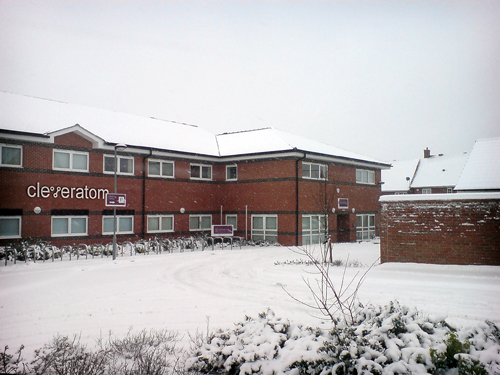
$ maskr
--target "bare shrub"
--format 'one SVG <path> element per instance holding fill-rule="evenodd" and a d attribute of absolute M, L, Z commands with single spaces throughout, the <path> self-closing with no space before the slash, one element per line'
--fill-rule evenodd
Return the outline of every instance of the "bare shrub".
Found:
<path fill-rule="evenodd" d="M 41 349 L 35 351 L 35 360 L 31 363 L 33 366 L 32 373 L 36 374 L 53 375 L 64 375 L 68 374 L 79 375 L 98 375 L 105 374 L 109 356 L 109 351 L 105 349 L 94 351 L 87 350 L 86 346 L 80 343 L 80 339 L 77 335 L 70 339 L 66 336 L 55 336 L 49 344 L 47 344 Z"/>
<path fill-rule="evenodd" d="M 311 250 L 304 248 L 298 248 L 299 253 L 305 255 L 308 259 L 307 263 L 314 266 L 318 277 L 314 283 L 303 277 L 303 279 L 313 298 L 313 303 L 306 302 L 297 298 L 292 295 L 283 287 L 286 293 L 294 300 L 320 313 L 336 323 L 338 322 L 338 313 L 345 322 L 352 324 L 355 320 L 358 312 L 361 306 L 357 298 L 359 289 L 364 281 L 367 274 L 378 261 L 378 259 L 363 273 L 357 272 L 350 281 L 346 280 L 346 271 L 350 263 L 348 258 L 344 264 L 344 269 L 340 285 L 336 286 L 330 275 L 330 269 L 332 262 L 321 261 L 317 260 Z"/>
<path fill-rule="evenodd" d="M 3 352 L 0 352 L 0 374 L 26 374 L 28 370 L 23 358 L 22 357 L 22 352 L 24 349 L 24 345 L 20 345 L 22 346 L 13 354 L 8 353 L 9 347 L 5 345 Z"/>
<path fill-rule="evenodd" d="M 110 368 L 108 374 L 119 375 L 128 375 L 139 374 L 158 375 L 177 374 L 182 373 L 181 356 L 182 350 L 176 348 L 176 345 L 180 339 L 178 334 L 164 329 L 159 331 L 152 330 L 148 331 L 144 330 L 138 333 L 133 333 L 129 331 L 126 337 L 122 339 L 118 339 L 110 337 L 108 344 L 110 355 Z"/>

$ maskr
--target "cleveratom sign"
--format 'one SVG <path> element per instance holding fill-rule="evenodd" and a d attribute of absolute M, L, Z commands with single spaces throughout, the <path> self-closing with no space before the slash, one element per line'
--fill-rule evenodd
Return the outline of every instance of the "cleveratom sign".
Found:
<path fill-rule="evenodd" d="M 106 195 L 109 192 L 108 189 L 97 188 L 89 188 L 88 186 L 80 187 L 72 187 L 50 186 L 41 186 L 39 182 L 37 182 L 36 185 L 32 185 L 28 186 L 27 191 L 27 195 L 31 198 L 56 198 L 60 197 L 63 199 L 69 199 L 73 198 L 80 199 L 89 199 L 93 200 L 98 199 L 104 199 Z"/>

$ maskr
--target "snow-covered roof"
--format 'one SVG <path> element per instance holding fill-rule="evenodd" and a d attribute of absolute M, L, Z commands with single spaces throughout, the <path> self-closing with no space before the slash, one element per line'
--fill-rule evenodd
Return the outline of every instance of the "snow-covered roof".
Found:
<path fill-rule="evenodd" d="M 202 128 L 183 124 L 116 112 L 100 109 L 25 96 L 0 92 L 0 127 L 3 129 L 43 134 L 49 133 L 78 124 L 85 129 L 108 142 L 148 147 L 215 156 L 218 156 L 218 149 L 215 136 Z"/>
<path fill-rule="evenodd" d="M 389 192 L 397 192 L 395 191 L 405 192 L 409 190 L 411 181 L 413 178 L 416 170 L 419 163 L 419 159 L 411 159 L 413 160 L 397 161 L 392 162 L 392 168 L 388 170 L 382 170 L 382 174 L 381 178 L 384 183 L 382 186 L 382 191 Z"/>
<path fill-rule="evenodd" d="M 437 155 L 421 159 L 414 178 L 411 185 L 412 188 L 435 187 L 454 187 L 457 183 L 464 166 L 469 155 L 466 153 L 455 155 Z"/>
<path fill-rule="evenodd" d="M 184 152 L 216 157 L 223 157 L 273 152 L 297 150 L 347 159 L 377 164 L 382 167 L 388 167 L 386 163 L 319 142 L 311 140 L 273 128 L 269 128 L 215 135 L 197 126 L 170 121 L 127 114 L 22 95 L 0 92 L 0 129 L 42 134 L 54 134 L 63 129 L 69 129 L 77 124 L 85 130 L 111 144 L 120 143 L 132 146 L 178 152 Z"/>
<path fill-rule="evenodd" d="M 223 156 L 260 153 L 292 150 L 296 150 L 334 156 L 347 159 L 366 161 L 374 163 L 382 163 L 382 162 L 339 148 L 320 142 L 312 140 L 283 131 L 275 128 L 270 127 L 266 128 L 239 132 L 219 134 L 217 137 L 220 153 Z"/>
<path fill-rule="evenodd" d="M 468 190 L 500 190 L 500 137 L 496 138 L 480 139 L 475 142 L 468 160 L 460 176 L 457 184 L 455 190 L 465 191 Z"/>
<path fill-rule="evenodd" d="M 392 162 L 392 168 L 389 170 L 382 170 L 382 180 L 384 183 L 382 186 L 382 191 L 387 192 L 403 192 L 407 191 L 411 188 L 438 187 L 453 187 L 457 184 L 460 175 L 469 156 L 465 151 L 464 153 L 456 155 L 447 155 L 439 154 L 426 158 Z"/>

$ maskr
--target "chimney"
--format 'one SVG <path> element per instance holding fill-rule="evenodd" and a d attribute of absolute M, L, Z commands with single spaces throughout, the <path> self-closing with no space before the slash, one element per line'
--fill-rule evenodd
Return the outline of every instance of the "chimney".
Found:
<path fill-rule="evenodd" d="M 429 151 L 428 146 L 424 151 L 424 158 L 429 158 L 431 157 L 430 150 Z"/>

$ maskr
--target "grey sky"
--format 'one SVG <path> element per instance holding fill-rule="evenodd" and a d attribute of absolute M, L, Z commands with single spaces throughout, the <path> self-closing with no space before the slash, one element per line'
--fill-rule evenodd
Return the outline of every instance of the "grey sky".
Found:
<path fill-rule="evenodd" d="M 0 90 L 198 125 L 214 133 L 272 126 L 385 161 L 418 158 L 426 146 L 436 153 L 458 153 L 470 150 L 476 138 L 500 137 L 500 1 L 230 1 L 109 1 L 0 0 Z"/>

